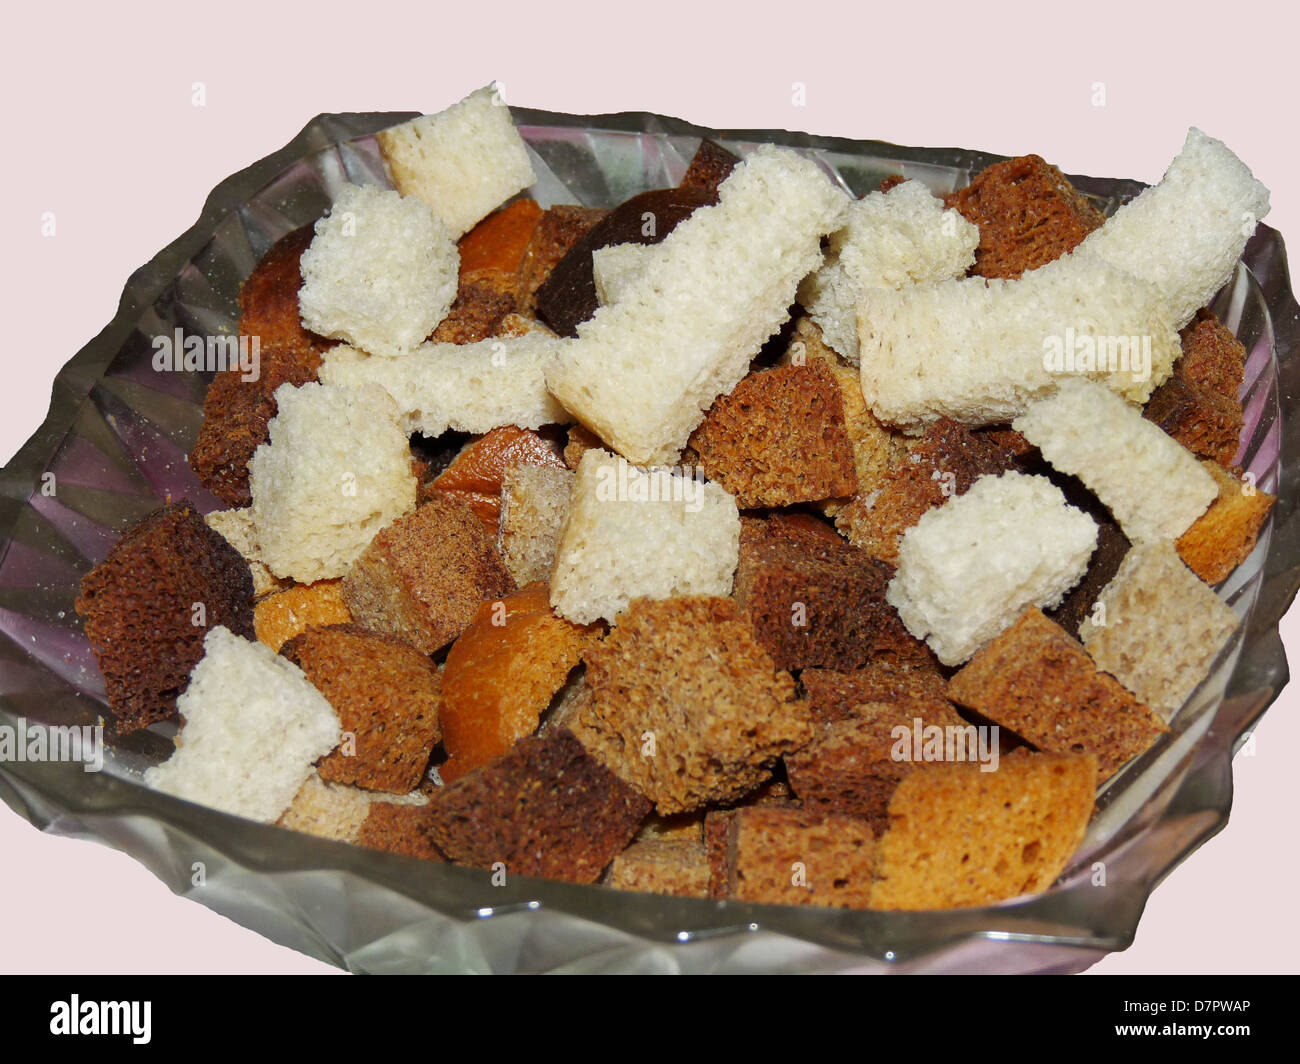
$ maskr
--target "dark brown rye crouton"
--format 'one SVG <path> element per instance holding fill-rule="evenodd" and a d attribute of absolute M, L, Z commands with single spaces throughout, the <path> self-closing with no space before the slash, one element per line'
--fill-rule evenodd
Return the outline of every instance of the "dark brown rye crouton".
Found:
<path fill-rule="evenodd" d="M 457 862 L 486 870 L 503 863 L 507 875 L 522 875 L 584 883 L 595 882 L 613 858 L 624 849 L 651 808 L 650 802 L 592 757 L 572 733 L 562 728 L 521 740 L 509 753 L 473 770 L 437 793 L 429 805 L 430 835 L 438 849 Z"/>
<path fill-rule="evenodd" d="M 204 655 L 204 637 L 211 628 L 222 625 L 238 636 L 253 639 L 253 580 L 246 560 L 219 534 L 210 528 L 187 500 L 157 510 L 127 532 L 102 561 L 83 577 L 75 604 L 101 672 L 119 733 L 133 732 L 175 714 L 177 697 L 187 688 L 191 671 Z"/>

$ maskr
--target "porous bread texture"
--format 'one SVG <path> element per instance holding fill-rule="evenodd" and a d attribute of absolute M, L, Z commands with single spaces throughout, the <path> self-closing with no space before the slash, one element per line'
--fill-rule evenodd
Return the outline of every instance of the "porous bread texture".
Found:
<path fill-rule="evenodd" d="M 639 272 L 643 269 L 647 255 L 653 254 L 658 245 L 647 245 L 628 243 L 607 246 L 595 249 L 592 254 L 593 275 L 599 302 L 602 306 L 615 302 Z"/>
<path fill-rule="evenodd" d="M 1218 488 L 1213 478 L 1186 448 L 1142 416 L 1142 412 L 1099 383 L 1083 379 L 1062 379 L 1055 393 L 1031 403 L 1012 425 L 1040 450 L 1044 459 L 1059 471 L 1076 476 L 1109 510 L 1131 542 L 1179 538 L 1217 497 Z"/>
<path fill-rule="evenodd" d="M 270 824 L 288 807 L 313 770 L 314 762 L 330 752 L 340 742 L 341 728 L 337 714 L 299 668 L 261 644 L 238 637 L 223 627 L 214 627 L 204 639 L 204 655 L 192 672 L 190 684 L 176 703 L 184 721 L 175 752 L 166 762 L 145 771 L 145 783 L 154 789 L 225 812 Z"/>
<path fill-rule="evenodd" d="M 453 238 L 458 238 L 507 199 L 535 182 L 536 177 L 525 145 L 515 127 L 508 107 L 494 84 L 478 90 L 439 114 L 425 115 L 380 132 L 376 139 L 397 189 L 426 203 L 446 226 Z"/>
<path fill-rule="evenodd" d="M 255 540 L 255 534 L 250 507 L 209 512 L 204 518 L 205 522 L 243 556 L 248 565 L 253 582 L 253 597 L 258 598 L 285 587 L 285 582 L 275 576 L 260 559 Z"/>
<path fill-rule="evenodd" d="M 1276 496 L 1261 490 L 1216 462 L 1207 460 L 1202 464 L 1216 481 L 1219 494 L 1208 510 L 1177 540 L 1176 547 L 1183 562 L 1207 584 L 1214 585 L 1225 579 L 1253 551 L 1260 530 L 1276 500 Z"/>
<path fill-rule="evenodd" d="M 275 392 L 278 411 L 269 426 L 270 442 L 259 447 L 250 462 L 251 512 L 261 558 L 274 574 L 304 583 L 341 576 L 380 529 L 416 506 L 417 480 L 412 473 L 408 437 L 398 425 L 398 412 L 390 397 L 377 385 L 362 383 L 349 387 L 310 383 L 299 388 L 283 386 Z"/>
<path fill-rule="evenodd" d="M 1100 595 L 1091 615 L 1080 625 L 1080 638 L 1099 668 L 1112 675 L 1168 722 L 1209 672 L 1212 663 L 1239 624 L 1236 614 L 1182 563 L 1172 543 L 1165 541 L 1134 545 L 1114 577 Z"/>
<path fill-rule="evenodd" d="M 400 359 L 371 355 L 343 345 L 332 350 L 320 369 L 321 382 L 353 388 L 368 383 L 384 388 L 397 406 L 401 431 L 435 437 L 449 430 L 477 433 L 508 425 L 532 429 L 551 423 L 566 423 L 574 420 L 547 390 L 543 368 L 566 343 L 540 327 L 523 335 L 495 337 L 468 344 L 425 343 Z"/>
<path fill-rule="evenodd" d="M 374 805 L 417 807 L 427 804 L 428 798 L 418 791 L 403 795 L 396 795 L 365 791 L 360 788 L 324 781 L 317 772 L 308 778 L 277 822 L 281 827 L 337 841 L 357 843 Z"/>
<path fill-rule="evenodd" d="M 1225 144 L 1194 127 L 1189 130 L 1182 151 L 1172 162 L 1162 180 L 1120 208 L 1103 226 L 1085 239 L 1075 254 L 1097 257 L 1155 287 L 1176 328 L 1181 328 L 1228 282 L 1256 225 L 1269 211 L 1269 191 Z"/>
<path fill-rule="evenodd" d="M 950 698 L 1033 744 L 1037 749 L 1058 753 L 1089 753 L 1098 757 L 1098 783 L 1106 781 L 1125 764 L 1146 750 L 1167 730 L 1161 720 L 1111 676 L 1098 670 L 1080 643 L 1037 609 L 1031 609 L 972 658 L 948 683 Z"/>
<path fill-rule="evenodd" d="M 871 908 L 888 910 L 931 910 L 988 904 L 1020 895 L 1045 892 L 1059 876 L 1082 841 L 1093 810 L 1096 784 L 1096 763 L 1094 757 L 1034 754 L 1004 758 L 995 772 L 982 772 L 983 765 L 956 763 L 927 764 L 910 773 L 899 785 L 888 806 L 889 828 L 877 844 Z"/>
<path fill-rule="evenodd" d="M 350 623 L 352 618 L 342 595 L 341 581 L 336 579 L 308 585 L 295 585 L 267 597 L 256 605 L 254 611 L 254 628 L 257 638 L 278 653 L 286 642 L 312 627 Z"/>
<path fill-rule="evenodd" d="M 393 191 L 369 186 L 346 185 L 334 201 L 329 214 L 317 221 L 314 238 L 300 260 L 303 284 L 299 294 L 300 313 L 307 328 L 323 336 L 339 338 L 375 354 L 400 355 L 418 346 L 447 314 L 458 291 L 459 254 L 451 234 L 427 205 Z"/>
<path fill-rule="evenodd" d="M 975 278 L 946 281 L 898 290 L 865 290 L 859 305 L 862 391 L 873 414 L 888 423 L 911 427 L 945 415 L 971 426 L 1005 423 L 1020 413 L 1029 402 L 1048 393 L 1062 375 L 1077 372 L 1096 377 L 1127 398 L 1142 403 L 1170 374 L 1180 351 L 1179 337 L 1158 289 L 1096 259 L 1075 252 L 1012 280 Z"/>
<path fill-rule="evenodd" d="M 585 452 L 576 473 L 568 513 L 561 532 L 551 582 L 551 604 L 563 617 L 582 625 L 602 619 L 612 622 L 634 597 L 661 599 L 681 595 L 729 595 L 739 556 L 740 518 L 735 499 L 719 486 L 669 469 L 643 470 L 606 451 L 592 450 Z"/>
<path fill-rule="evenodd" d="M 980 477 L 969 491 L 924 514 L 901 538 L 898 569 L 885 595 L 911 634 L 927 642 L 944 665 L 959 665 L 1008 626 L 1029 606 L 1054 607 L 1081 577 L 1097 541 L 1097 525 L 1088 515 L 1068 505 L 1062 491 L 1044 477 L 1011 472 Z"/>
<path fill-rule="evenodd" d="M 653 802 L 661 815 L 692 811 L 712 802 L 739 799 L 764 782 L 777 758 L 805 744 L 813 736 L 808 710 L 797 700 L 791 675 L 777 670 L 732 599 L 687 595 L 663 600 L 637 599 L 607 638 L 586 653 L 589 698 L 571 725 L 574 734 L 604 764 Z"/>
<path fill-rule="evenodd" d="M 833 813 L 792 808 L 754 807 L 737 810 L 727 821 L 725 895 L 736 900 L 771 904 L 806 905 L 862 909 L 868 906 L 871 895 L 875 846 L 871 824 L 861 820 Z"/>
<path fill-rule="evenodd" d="M 320 761 L 317 771 L 324 780 L 403 795 L 414 790 L 422 780 L 433 749 L 440 737 L 441 684 L 438 669 L 428 657 L 399 639 L 365 630 L 354 623 L 309 629 L 290 640 L 281 648 L 281 655 L 296 664 L 336 710 L 346 741 L 340 749 Z"/>
<path fill-rule="evenodd" d="M 955 210 L 948 210 L 920 181 L 908 180 L 885 193 L 873 192 L 850 204 L 846 224 L 831 237 L 826 264 L 804 280 L 798 299 L 821 329 L 826 342 L 845 359 L 856 366 L 859 361 L 857 306 L 861 291 L 870 288 L 900 289 L 911 285 L 962 277 L 974 261 L 980 231 Z"/>
<path fill-rule="evenodd" d="M 707 897 L 709 893 L 709 867 L 702 841 L 686 841 L 670 838 L 649 838 L 635 842 L 614 859 L 606 876 L 605 885 L 614 889 L 686 897 Z"/>
<path fill-rule="evenodd" d="M 748 157 L 721 186 L 718 205 L 698 208 L 666 237 L 614 303 L 604 306 L 578 328 L 578 339 L 562 349 L 545 374 L 551 391 L 575 416 L 631 461 L 642 465 L 673 461 L 715 398 L 735 388 L 764 341 L 786 321 L 799 281 L 821 261 L 820 238 L 841 226 L 848 202 L 814 163 L 788 150 L 763 145 Z"/>
<path fill-rule="evenodd" d="M 252 580 L 247 565 L 236 549 L 207 524 L 186 499 L 153 512 L 126 532 L 101 562 L 83 576 L 73 608 L 84 620 L 84 632 L 100 670 L 118 734 L 136 731 L 173 715 L 194 666 L 202 659 L 205 629 L 221 625 L 241 635 L 253 635 Z"/>
<path fill-rule="evenodd" d="M 576 475 L 571 470 L 521 465 L 507 470 L 502 479 L 501 504 L 498 534 L 498 549 L 506 569 L 520 587 L 537 580 L 550 581 Z"/>

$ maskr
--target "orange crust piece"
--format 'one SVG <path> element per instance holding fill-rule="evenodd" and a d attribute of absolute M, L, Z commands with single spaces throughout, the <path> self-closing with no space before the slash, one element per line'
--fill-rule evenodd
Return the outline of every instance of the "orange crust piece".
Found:
<path fill-rule="evenodd" d="M 343 624 L 351 621 L 352 617 L 342 596 L 341 580 L 321 580 L 309 585 L 298 585 L 265 597 L 256 604 L 254 611 L 254 626 L 256 637 L 273 650 L 279 652 L 286 641 L 313 627 Z"/>
<path fill-rule="evenodd" d="M 505 472 L 522 464 L 562 469 L 567 467 L 555 443 L 534 431 L 513 426 L 504 426 L 493 429 L 467 446 L 440 475 L 422 488 L 422 498 L 426 499 L 437 493 L 464 501 L 495 536 L 500 518 L 502 482 Z"/>
<path fill-rule="evenodd" d="M 540 718 L 586 649 L 598 638 L 593 629 L 580 627 L 556 616 L 550 607 L 548 585 L 539 581 L 497 601 L 485 602 L 449 651 L 443 675 L 442 729 L 444 746 L 450 759 L 439 770 L 444 782 L 451 783 L 469 771 L 509 751 L 518 740 L 536 731 Z"/>
<path fill-rule="evenodd" d="M 1242 477 L 1212 461 L 1204 461 L 1204 465 L 1219 485 L 1219 495 L 1209 508 L 1176 542 L 1176 548 L 1184 563 L 1206 583 L 1217 586 L 1253 551 L 1260 530 L 1276 500 L 1275 496 L 1249 485 Z"/>

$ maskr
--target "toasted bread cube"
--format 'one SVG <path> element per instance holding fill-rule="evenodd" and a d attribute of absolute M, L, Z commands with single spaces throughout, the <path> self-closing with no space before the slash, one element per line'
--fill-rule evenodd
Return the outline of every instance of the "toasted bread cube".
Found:
<path fill-rule="evenodd" d="M 727 896 L 736 900 L 771 904 L 866 908 L 870 900 L 875 844 L 871 825 L 848 816 L 788 808 L 754 807 L 739 809 L 727 824 Z"/>
<path fill-rule="evenodd" d="M 699 841 L 680 841 L 672 839 L 648 839 L 635 842 L 615 858 L 607 874 L 606 885 L 615 889 L 687 897 L 709 897 L 709 869 L 703 844 Z"/>
<path fill-rule="evenodd" d="M 1082 841 L 1093 810 L 1096 786 L 1096 763 L 1094 757 L 1035 754 L 1002 759 L 996 771 L 983 772 L 984 765 L 940 763 L 923 765 L 904 779 L 889 802 L 889 828 L 878 843 L 871 908 L 891 910 L 928 910 L 983 905 L 1022 895 L 1045 892 L 1060 875 Z"/>
<path fill-rule="evenodd" d="M 975 729 L 964 721 L 946 701 L 938 700 L 926 703 L 868 703 L 857 706 L 845 719 L 820 727 L 814 740 L 801 750 L 788 755 L 785 760 L 791 788 L 806 810 L 846 815 L 868 822 L 878 836 L 884 831 L 889 800 L 900 781 L 914 769 L 912 761 L 895 758 L 899 728 L 911 733 L 920 728 L 961 728 L 972 737 L 967 749 L 976 750 Z"/>
<path fill-rule="evenodd" d="M 502 479 L 498 533 L 498 547 L 504 565 L 516 583 L 521 586 L 537 581 L 550 581 L 572 494 L 575 475 L 572 471 L 541 466 L 521 465 L 507 471 Z"/>
<path fill-rule="evenodd" d="M 520 274 L 528 247 L 543 214 L 541 207 L 532 199 L 521 199 L 501 208 L 483 219 L 462 237 L 458 243 L 461 284 L 478 281 L 517 297 L 519 292 Z"/>
<path fill-rule="evenodd" d="M 1183 562 L 1207 584 L 1216 585 L 1225 579 L 1254 549 L 1261 528 L 1276 500 L 1275 496 L 1256 488 L 1239 476 L 1221 467 L 1218 463 L 1208 461 L 1203 464 L 1216 481 L 1220 493 L 1208 510 L 1177 540 L 1176 547 Z"/>
<path fill-rule="evenodd" d="M 159 509 L 128 531 L 99 564 L 83 577 L 74 607 L 84 621 L 85 634 L 97 661 L 119 734 L 142 729 L 175 713 L 178 695 L 185 690 L 193 669 L 204 655 L 205 634 L 219 626 L 249 637 L 253 634 L 252 577 L 241 553 L 208 525 L 187 500 Z"/>
<path fill-rule="evenodd" d="M 878 559 L 896 565 L 901 536 L 920 519 L 922 514 L 967 491 L 980 475 L 997 475 L 1015 467 L 1015 455 L 985 433 L 973 433 L 948 417 L 935 421 L 871 490 L 863 490 L 836 515 L 836 524 L 852 543 Z"/>
<path fill-rule="evenodd" d="M 330 704 L 310 683 L 301 670 L 260 643 L 242 639 L 220 626 L 210 629 L 204 641 L 204 654 L 176 705 L 184 719 L 176 752 L 165 762 L 146 770 L 145 782 L 154 789 L 222 811 L 268 823 L 278 820 L 313 771 L 313 763 L 338 746 L 341 736 L 339 720 Z"/>
<path fill-rule="evenodd" d="M 268 596 L 256 605 L 254 612 L 254 627 L 257 638 L 278 653 L 288 640 L 311 628 L 348 623 L 353 619 L 342 596 L 341 581 L 335 578 L 308 585 L 298 585 Z"/>
<path fill-rule="evenodd" d="M 553 615 L 545 583 L 533 583 L 502 599 L 484 603 L 448 653 L 443 674 L 442 731 L 448 759 L 439 769 L 446 784 L 511 749 L 516 741 L 537 731 L 540 719 L 596 634 Z"/>
<path fill-rule="evenodd" d="M 689 440 L 706 474 L 734 495 L 740 508 L 779 506 L 851 495 L 857 488 L 854 457 L 846 427 L 841 393 L 832 371 L 824 363 L 814 362 L 799 366 L 785 366 L 749 374 L 730 394 L 719 397 Z"/>
<path fill-rule="evenodd" d="M 367 848 L 445 864 L 446 858 L 431 840 L 432 804 L 399 803 L 376 800 L 371 803 L 369 812 L 355 840 L 357 845 Z"/>
<path fill-rule="evenodd" d="M 312 383 L 295 389 L 285 384 L 275 394 L 279 412 L 269 425 L 270 442 L 258 448 L 250 464 L 252 517 L 263 562 L 277 575 L 305 583 L 341 576 L 379 530 L 415 506 L 417 483 L 411 469 L 408 438 L 397 425 L 397 410 L 389 397 L 374 384 L 345 388 Z"/>
<path fill-rule="evenodd" d="M 495 540 L 465 501 L 437 495 L 379 533 L 346 573 L 342 584 L 343 596 L 354 619 L 363 626 L 396 636 L 426 654 L 436 653 L 466 628 L 483 601 L 500 598 L 514 589 L 496 551 Z"/>
<path fill-rule="evenodd" d="M 668 235 L 618 301 L 597 311 L 547 372 L 547 385 L 568 409 L 627 458 L 638 464 L 672 462 L 716 396 L 730 392 L 745 374 L 763 342 L 786 321 L 798 282 L 820 261 L 820 237 L 840 226 L 848 201 L 811 162 L 789 151 L 764 145 L 747 158 L 723 184 L 717 206 L 699 208 Z M 655 358 L 647 357 L 646 344 L 653 343 Z"/>
<path fill-rule="evenodd" d="M 740 558 L 735 579 L 735 598 L 753 626 L 758 640 L 781 669 L 812 667 L 851 669 L 865 665 L 871 656 L 887 612 L 893 612 L 885 601 L 885 589 L 893 575 L 892 568 L 846 543 L 826 527 L 825 537 L 794 539 L 771 530 L 772 522 L 746 522 L 741 538 Z"/>
<path fill-rule="evenodd" d="M 1189 451 L 1144 418 L 1138 410 L 1098 383 L 1081 379 L 1063 379 L 1055 394 L 1032 403 L 1012 425 L 1039 448 L 1044 458 L 1058 470 L 1078 477 L 1112 514 L 1130 540 L 1174 539 L 1184 533 L 1217 496 L 1217 485 Z"/>
<path fill-rule="evenodd" d="M 456 239 L 512 196 L 537 180 L 525 145 L 514 126 L 511 114 L 494 84 L 478 90 L 441 113 L 425 115 L 380 132 L 376 139 L 397 189 L 426 203 L 436 214 Z"/>
<path fill-rule="evenodd" d="M 1100 211 L 1070 183 L 1061 171 L 1034 154 L 994 164 L 981 171 L 968 186 L 949 195 L 945 203 L 979 228 L 973 273 L 990 278 L 1013 278 L 1068 254 L 1105 220 Z"/>
<path fill-rule="evenodd" d="M 859 708 L 882 704 L 892 704 L 921 713 L 950 710 L 947 698 L 947 682 L 936 664 L 901 663 L 890 660 L 874 660 L 863 668 L 846 671 L 809 668 L 800 673 L 800 682 L 805 690 L 808 706 L 818 724 L 826 725 L 860 716 Z"/>
<path fill-rule="evenodd" d="M 311 682 L 328 700 L 338 715 L 346 741 L 340 749 L 319 762 L 318 772 L 324 780 L 398 794 L 411 793 L 423 778 L 432 752 L 441 735 L 439 713 L 442 697 L 440 676 L 430 658 L 395 637 L 377 634 L 351 624 L 309 629 L 286 642 L 280 653 L 300 667 Z"/>
<path fill-rule="evenodd" d="M 417 791 L 404 795 L 391 795 L 325 781 L 317 774 L 311 774 L 277 822 L 281 827 L 336 841 L 358 843 L 375 805 L 393 808 L 427 805 L 428 798 Z"/>
<path fill-rule="evenodd" d="M 457 292 L 459 259 L 453 239 L 437 216 L 423 202 L 370 186 L 346 185 L 336 198 L 329 214 L 316 223 L 314 240 L 301 257 L 303 284 L 298 297 L 304 325 L 318 334 L 346 341 L 375 354 L 400 355 L 418 346 L 448 313 Z"/>
<path fill-rule="evenodd" d="M 653 801 L 661 816 L 691 811 L 711 802 L 738 799 L 766 780 L 777 757 L 806 743 L 813 733 L 807 710 L 796 698 L 790 675 L 777 670 L 730 598 L 676 597 L 663 600 L 635 599 L 608 637 L 587 653 L 587 686 L 592 695 L 572 726 L 575 734 L 607 765 Z"/>
<path fill-rule="evenodd" d="M 607 452 L 592 449 L 582 456 L 557 552 L 551 587 L 551 603 L 561 615 L 579 624 L 615 619 L 634 597 L 666 598 L 675 595 L 728 595 L 738 559 L 739 515 L 735 500 L 720 486 L 664 470 L 642 470 Z"/>
<path fill-rule="evenodd" d="M 1098 669 L 1080 643 L 1036 609 L 1031 609 L 978 653 L 949 681 L 949 697 L 1002 727 L 1009 729 L 1043 751 L 1065 754 L 1093 753 L 1098 759 L 1098 783 L 1105 782 L 1125 764 L 1148 749 L 1167 729 L 1159 717 L 1135 698 L 1118 681 Z"/>
<path fill-rule="evenodd" d="M 1080 626 L 1080 638 L 1099 668 L 1112 675 L 1168 722 L 1207 675 L 1216 657 L 1240 623 L 1235 613 L 1181 561 L 1173 545 L 1167 541 L 1135 545 L 1098 599 L 1092 615 Z"/>
<path fill-rule="evenodd" d="M 926 640 L 944 665 L 959 665 L 1015 620 L 1030 605 L 1054 607 L 1083 574 L 1097 539 L 1097 526 L 1089 516 L 1067 504 L 1063 493 L 1045 478 L 1009 472 L 998 477 L 982 476 L 968 492 L 923 515 L 904 535 L 899 553 L 899 567 L 886 595 L 913 636 Z"/>
<path fill-rule="evenodd" d="M 649 809 L 649 802 L 588 753 L 581 742 L 565 729 L 556 729 L 541 737 L 527 736 L 506 753 L 439 790 L 428 806 L 429 835 L 437 848 L 455 861 L 485 870 L 502 865 L 507 876 L 524 875 L 582 883 L 595 882 L 614 857 L 625 848 Z"/>
<path fill-rule="evenodd" d="M 606 209 L 571 205 L 556 205 L 544 211 L 526 247 L 520 269 L 519 281 L 521 309 L 530 312 L 536 309 L 537 290 L 547 281 L 555 267 L 590 230 L 610 212 Z"/>
<path fill-rule="evenodd" d="M 720 186 L 740 162 L 739 158 L 709 139 L 702 139 L 678 187 L 682 189 L 696 190 L 716 198 Z"/>

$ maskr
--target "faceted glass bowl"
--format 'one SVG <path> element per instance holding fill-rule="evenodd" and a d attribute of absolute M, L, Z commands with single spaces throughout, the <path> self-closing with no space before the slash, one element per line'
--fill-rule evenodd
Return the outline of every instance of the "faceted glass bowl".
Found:
<path fill-rule="evenodd" d="M 493 887 L 487 873 L 378 853 L 236 818 L 144 789 L 140 772 L 170 755 L 174 725 L 160 725 L 112 744 L 102 773 L 71 764 L 0 762 L 0 798 L 44 831 L 96 840 L 134 855 L 170 887 L 285 945 L 353 971 L 786 972 L 841 971 L 978 972 L 1078 971 L 1130 943 L 1146 899 L 1160 879 L 1225 824 L 1231 807 L 1231 755 L 1288 679 L 1277 625 L 1300 584 L 1296 507 L 1300 448 L 1296 427 L 1300 325 L 1280 235 L 1261 225 L 1214 309 L 1247 347 L 1244 442 L 1237 461 L 1279 500 L 1254 552 L 1218 591 L 1244 621 L 1211 674 L 1175 718 L 1169 736 L 1107 785 L 1081 850 L 1050 892 L 988 907 L 929 913 L 864 912 L 652 896 L 519 877 Z M 177 329 L 202 336 L 236 333 L 238 285 L 277 238 L 321 215 L 344 182 L 388 185 L 372 134 L 412 114 L 321 115 L 285 148 L 216 187 L 196 225 L 129 278 L 115 319 L 57 374 L 48 419 L 0 475 L 0 723 L 92 724 L 107 713 L 102 681 L 73 607 L 80 579 L 128 528 L 167 498 L 189 497 L 205 512 L 222 506 L 201 488 L 187 464 L 210 374 L 154 371 L 152 339 Z M 957 149 L 920 149 L 775 131 L 715 131 L 648 114 L 573 116 L 514 109 L 540 179 L 530 193 L 545 207 L 559 202 L 609 207 L 640 191 L 677 184 L 702 135 L 740 153 L 760 143 L 780 143 L 813 157 L 841 186 L 860 196 L 894 172 L 922 180 L 938 194 L 960 186 L 998 157 Z M 1137 182 L 1077 177 L 1075 183 L 1108 213 L 1142 188 Z"/>

